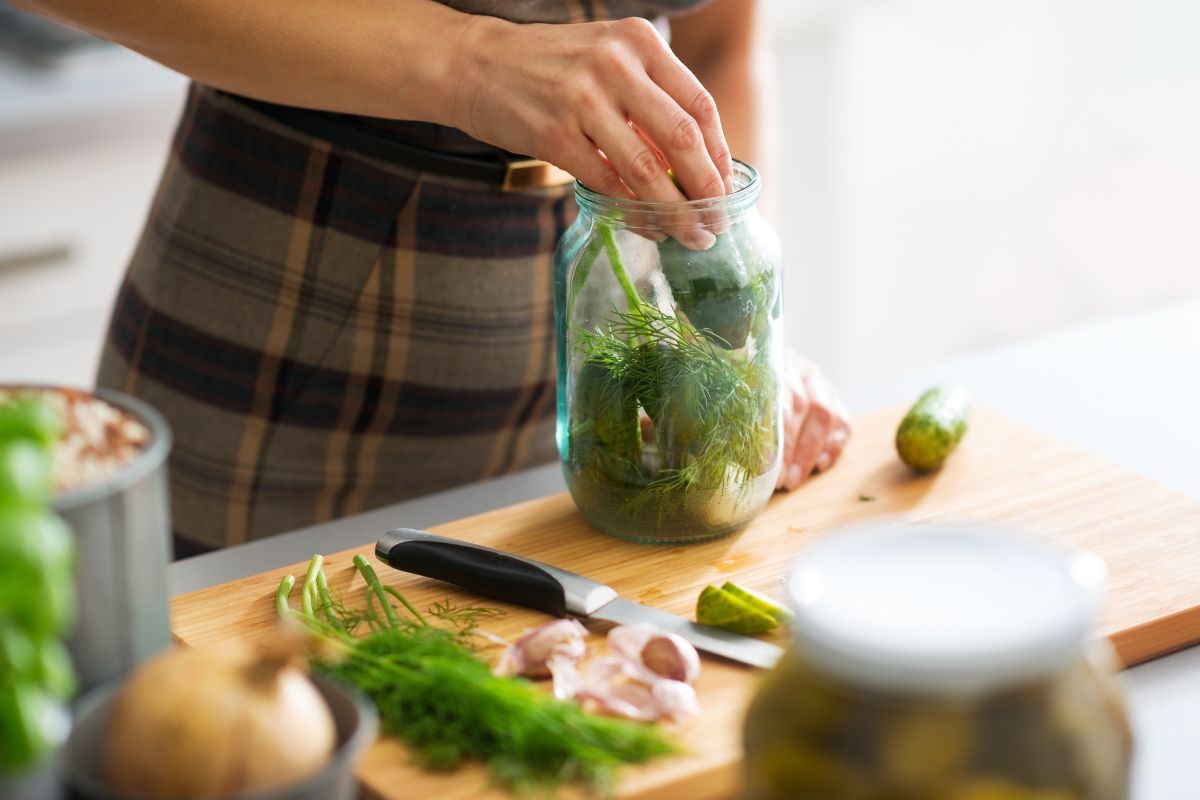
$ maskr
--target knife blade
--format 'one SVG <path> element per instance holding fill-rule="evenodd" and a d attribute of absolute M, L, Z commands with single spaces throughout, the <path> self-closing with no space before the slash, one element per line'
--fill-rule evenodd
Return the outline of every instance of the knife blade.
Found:
<path fill-rule="evenodd" d="M 764 669 L 773 666 L 782 654 L 782 649 L 771 643 L 696 623 L 674 614 L 620 598 L 612 588 L 583 576 L 537 561 L 479 545 L 414 529 L 398 528 L 385 533 L 376 543 L 376 556 L 384 563 L 396 569 L 448 582 L 473 591 L 560 617 L 569 615 L 624 624 L 646 623 L 681 636 L 703 652 Z"/>

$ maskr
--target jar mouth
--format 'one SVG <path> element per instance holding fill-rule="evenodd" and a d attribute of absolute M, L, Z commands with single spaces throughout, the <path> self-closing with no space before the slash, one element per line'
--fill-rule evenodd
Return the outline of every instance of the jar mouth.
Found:
<path fill-rule="evenodd" d="M 795 614 L 791 629 L 799 651 L 815 670 L 856 686 L 883 691 L 973 695 L 1046 678 L 1079 657 L 1103 596 L 1104 563 L 1092 554 L 1058 548 L 978 524 L 913 524 L 896 521 L 886 525 L 868 524 L 846 530 L 802 555 L 787 587 Z"/>
<path fill-rule="evenodd" d="M 732 177 L 734 188 L 730 193 L 717 197 L 694 200 L 667 201 L 634 200 L 606 195 L 593 190 L 577 180 L 575 184 L 575 197 L 580 208 L 596 216 L 615 219 L 630 215 L 648 218 L 698 214 L 702 212 L 720 212 L 729 217 L 735 217 L 755 206 L 761 190 L 761 183 L 758 171 L 748 163 L 734 159 Z"/>

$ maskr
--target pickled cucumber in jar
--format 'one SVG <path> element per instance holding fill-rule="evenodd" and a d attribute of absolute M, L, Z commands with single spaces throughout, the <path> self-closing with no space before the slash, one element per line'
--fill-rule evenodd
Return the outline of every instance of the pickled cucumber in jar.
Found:
<path fill-rule="evenodd" d="M 747 713 L 744 736 L 747 795 L 755 800 L 819 797 L 823 800 L 1127 800 L 1131 746 L 1128 724 L 1113 681 L 1113 666 L 1103 647 L 1088 646 L 1084 637 L 1104 572 L 1089 555 L 1051 549 L 991 530 L 893 525 L 888 530 L 859 530 L 833 535 L 802 557 L 788 587 L 794 614 L 792 648 L 764 680 Z M 1021 586 L 1022 601 L 1014 601 L 1010 586 Z"/>
<path fill-rule="evenodd" d="M 566 484 L 583 516 L 600 531 L 637 542 L 697 543 L 742 529 L 765 505 L 773 493 L 781 461 L 780 316 L 781 266 L 777 239 L 755 211 L 759 176 L 750 166 L 739 163 L 734 168 L 735 191 L 731 195 L 691 203 L 636 205 L 576 186 L 580 214 L 556 254 L 556 308 L 559 396 L 558 439 Z M 713 234 L 711 246 L 699 250 L 681 243 L 677 226 L 680 218 L 696 219 Z"/>

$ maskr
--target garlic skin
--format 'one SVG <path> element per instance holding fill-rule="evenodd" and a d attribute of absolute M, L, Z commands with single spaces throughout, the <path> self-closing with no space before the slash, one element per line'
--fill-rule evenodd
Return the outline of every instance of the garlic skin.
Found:
<path fill-rule="evenodd" d="M 549 662 L 553 659 L 578 664 L 586 653 L 586 644 L 584 640 L 587 630 L 575 619 L 558 619 L 537 628 L 527 631 L 513 644 L 508 647 L 496 667 L 495 674 L 503 676 L 519 675 L 532 678 L 547 678 L 553 674 Z"/>
<path fill-rule="evenodd" d="M 583 689 L 583 677 L 577 662 L 567 657 L 555 655 L 547 661 L 547 667 L 551 675 L 553 684 L 553 693 L 557 700 L 569 700 L 577 697 Z"/>

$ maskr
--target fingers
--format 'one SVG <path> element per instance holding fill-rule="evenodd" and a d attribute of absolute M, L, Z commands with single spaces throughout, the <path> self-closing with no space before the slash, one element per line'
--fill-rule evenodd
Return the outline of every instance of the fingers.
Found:
<path fill-rule="evenodd" d="M 723 178 L 709 154 L 701 128 L 695 118 L 680 107 L 678 103 L 659 86 L 649 81 L 642 82 L 634 81 L 625 87 L 622 99 L 628 116 L 660 151 L 689 200 L 718 197 L 726 193 L 726 186 Z"/>
<path fill-rule="evenodd" d="M 581 131 L 577 137 L 577 141 L 563 149 L 564 155 L 558 158 L 557 166 L 565 170 L 591 190 L 608 196 L 629 199 L 636 199 L 634 193 L 625 183 L 609 161 Z"/>
<path fill-rule="evenodd" d="M 796 360 L 789 358 L 785 364 L 782 385 L 784 393 L 784 439 L 782 457 L 782 464 L 777 482 L 777 488 L 794 488 L 804 477 L 799 475 L 797 466 L 794 475 L 792 468 L 796 460 L 796 452 L 809 408 L 809 398 Z"/>
<path fill-rule="evenodd" d="M 648 62 L 647 73 L 651 80 L 675 101 L 683 112 L 694 120 L 699 130 L 710 161 L 722 179 L 725 193 L 733 191 L 733 165 L 729 147 L 724 135 L 715 101 L 696 77 L 665 47 L 663 52 Z M 705 187 L 699 184 L 694 186 L 684 183 L 685 188 L 693 199 L 718 195 L 691 192 L 701 192 Z"/>
<path fill-rule="evenodd" d="M 800 434 L 791 471 L 799 479 L 789 489 L 795 488 L 812 474 L 816 468 L 818 459 L 824 450 L 830 429 L 831 415 L 826 407 L 814 404 L 806 417 L 804 426 Z"/>
<path fill-rule="evenodd" d="M 627 120 L 617 114 L 602 113 L 586 121 L 584 132 L 600 149 L 624 182 L 639 199 L 658 201 L 681 201 L 685 199 L 667 173 L 667 168 L 653 147 L 646 142 L 630 126 Z"/>
<path fill-rule="evenodd" d="M 601 150 L 624 184 L 641 200 L 666 201 L 681 201 L 686 200 L 667 173 L 667 169 L 655 147 L 649 143 L 621 116 L 616 114 L 602 115 L 593 119 L 585 132 Z M 669 218 L 663 230 L 679 239 L 685 246 L 699 250 L 708 249 L 715 241 L 715 236 L 703 228 L 699 213 L 684 210 Z"/>
<path fill-rule="evenodd" d="M 841 455 L 850 434 L 849 414 L 845 409 L 833 385 L 818 367 L 812 365 L 804 377 L 806 387 L 816 402 L 828 411 L 829 420 L 823 448 L 816 459 L 815 466 L 816 471 L 823 471 L 829 469 Z"/>
<path fill-rule="evenodd" d="M 809 406 L 793 442 L 789 420 L 785 420 L 785 456 L 778 487 L 790 491 L 802 484 L 812 473 L 827 470 L 835 464 L 844 449 L 850 433 L 849 418 L 832 385 L 820 370 L 810 363 L 794 357 L 788 357 L 788 375 L 798 375 L 802 386 L 801 393 L 807 397 Z"/>

